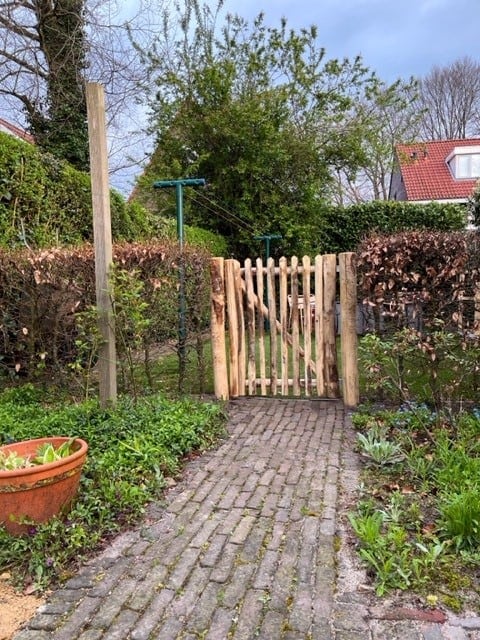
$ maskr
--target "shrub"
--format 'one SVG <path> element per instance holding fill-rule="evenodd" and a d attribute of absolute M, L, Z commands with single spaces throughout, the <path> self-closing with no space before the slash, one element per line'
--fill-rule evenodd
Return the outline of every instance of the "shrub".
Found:
<path fill-rule="evenodd" d="M 89 443 L 89 449 L 77 498 L 67 518 L 58 517 L 32 528 L 28 535 L 12 538 L 0 526 L 0 572 L 9 571 L 18 583 L 31 583 L 41 590 L 53 581 L 61 580 L 71 568 L 105 539 L 138 520 L 145 511 L 147 503 L 161 494 L 167 476 L 178 473 L 184 456 L 193 450 L 203 450 L 212 446 L 223 433 L 224 417 L 221 405 L 191 401 L 168 401 L 157 395 L 146 397 L 134 404 L 127 398 L 121 398 L 116 408 L 101 410 L 96 402 L 46 406 L 44 394 L 28 385 L 0 395 L 0 444 L 59 433 L 72 437 L 81 437 Z"/>
<path fill-rule="evenodd" d="M 392 234 L 403 231 L 414 230 L 458 231 L 465 228 L 466 224 L 467 210 L 462 205 L 434 203 L 419 204 L 408 202 L 380 201 L 374 201 L 366 203 L 356 204 L 344 207 L 335 207 L 325 208 L 320 214 L 320 233 L 319 246 L 322 253 L 337 253 L 347 251 L 355 251 L 358 244 L 373 233 Z"/>
<path fill-rule="evenodd" d="M 40 151 L 37 147 L 0 132 L 0 246 L 11 248 L 25 246 L 34 248 L 75 244 L 93 240 L 91 188 L 89 175 L 76 170 L 69 164 Z M 112 190 L 110 196 L 113 235 L 115 239 L 131 240 L 152 236 L 154 229 L 153 222 L 146 210 L 138 204 L 126 203 L 121 195 Z"/>
<path fill-rule="evenodd" d="M 0 302 L 2 331 L 0 335 L 0 360 L 4 371 L 11 376 L 31 379 L 36 376 L 66 379 L 71 364 L 78 372 L 88 362 L 94 362 L 99 342 L 95 335 L 96 316 L 91 306 L 95 304 L 94 252 L 90 244 L 72 249 L 53 249 L 35 252 L 25 250 L 16 252 L 0 251 Z M 150 348 L 177 335 L 178 303 L 178 274 L 179 256 L 177 242 L 117 244 L 114 248 L 114 261 L 117 267 L 116 288 L 112 295 L 118 314 L 117 334 L 119 339 L 119 355 L 127 355 L 126 349 L 136 350 L 137 359 L 142 352 L 147 363 Z M 186 328 L 188 337 L 195 337 L 204 330 L 208 322 L 210 305 L 209 253 L 187 246 L 183 253 L 186 275 Z"/>

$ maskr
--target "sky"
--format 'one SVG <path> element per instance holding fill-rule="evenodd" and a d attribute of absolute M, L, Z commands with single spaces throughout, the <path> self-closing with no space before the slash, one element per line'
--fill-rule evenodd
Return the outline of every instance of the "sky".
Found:
<path fill-rule="evenodd" d="M 277 26 L 282 16 L 287 19 L 287 24 L 296 29 L 314 24 L 318 27 L 319 44 L 326 49 L 327 58 L 353 57 L 360 54 L 368 67 L 376 72 L 383 81 L 392 82 L 400 77 L 404 79 L 426 75 L 434 66 L 445 66 L 457 59 L 468 56 L 480 62 L 480 0 L 261 0 L 241 0 L 226 0 L 225 7 L 227 11 L 249 19 L 263 11 L 268 25 Z"/>

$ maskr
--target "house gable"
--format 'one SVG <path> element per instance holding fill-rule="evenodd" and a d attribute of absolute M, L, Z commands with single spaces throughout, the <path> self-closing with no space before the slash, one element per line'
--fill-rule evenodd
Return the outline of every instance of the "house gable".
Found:
<path fill-rule="evenodd" d="M 408 144 L 401 144 L 396 146 L 396 168 L 392 174 L 390 186 L 389 199 L 422 202 L 436 201 L 453 202 L 466 202 L 471 195 L 480 176 L 480 139 L 464 139 L 460 140 L 447 140 Z"/>

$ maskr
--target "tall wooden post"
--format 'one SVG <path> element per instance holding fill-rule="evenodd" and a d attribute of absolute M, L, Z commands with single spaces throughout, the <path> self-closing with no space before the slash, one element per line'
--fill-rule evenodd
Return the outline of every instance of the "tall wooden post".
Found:
<path fill-rule="evenodd" d="M 345 405 L 349 407 L 355 407 L 359 401 L 357 330 L 356 324 L 357 310 L 357 292 L 355 253 L 340 253 L 339 258 L 341 324 L 341 342 L 343 389 L 343 397 Z"/>
<path fill-rule="evenodd" d="M 228 400 L 229 396 L 225 330 L 225 292 L 224 269 L 224 258 L 212 258 L 210 265 L 211 281 L 211 327 L 214 381 L 214 389 L 216 398 L 224 400 Z"/>
<path fill-rule="evenodd" d="M 86 90 L 90 159 L 90 168 L 93 212 L 93 223 L 95 256 L 96 294 L 99 328 L 102 339 L 99 355 L 99 387 L 100 403 L 102 407 L 116 403 L 117 391 L 115 334 L 113 308 L 109 290 L 109 271 L 112 265 L 112 246 L 111 221 L 106 132 L 105 121 L 105 104 L 103 87 L 96 83 L 87 83 Z"/>

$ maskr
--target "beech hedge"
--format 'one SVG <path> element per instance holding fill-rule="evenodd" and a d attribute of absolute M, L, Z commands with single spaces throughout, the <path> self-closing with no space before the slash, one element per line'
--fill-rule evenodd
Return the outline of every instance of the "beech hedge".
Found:
<path fill-rule="evenodd" d="M 359 296 L 366 309 L 370 309 L 375 319 L 375 329 L 386 328 L 389 324 L 397 328 L 413 325 L 423 329 L 429 327 L 470 330 L 476 329 L 475 297 L 480 276 L 480 235 L 474 231 L 455 232 L 411 231 L 393 235 L 375 234 L 366 239 L 359 245 L 357 253 Z"/>
<path fill-rule="evenodd" d="M 95 271 L 93 246 L 89 244 L 67 249 L 53 248 L 37 251 L 22 250 L 12 251 L 0 249 L 0 371 L 12 377 L 32 378 L 40 376 L 51 379 L 66 375 L 79 356 L 79 350 L 83 346 L 79 340 L 79 319 L 95 302 Z M 114 261 L 116 268 L 129 274 L 129 278 L 122 281 L 139 283 L 136 291 L 123 299 L 130 299 L 133 308 L 125 312 L 132 315 L 141 307 L 146 320 L 141 337 L 141 347 L 147 354 L 152 347 L 176 337 L 178 321 L 178 280 L 180 256 L 177 242 L 151 242 L 114 245 Z M 187 338 L 198 335 L 208 326 L 210 307 L 209 253 L 202 249 L 186 246 L 182 255 L 186 276 L 186 324 Z M 125 292 L 116 291 L 111 293 L 115 299 L 122 296 Z"/>

